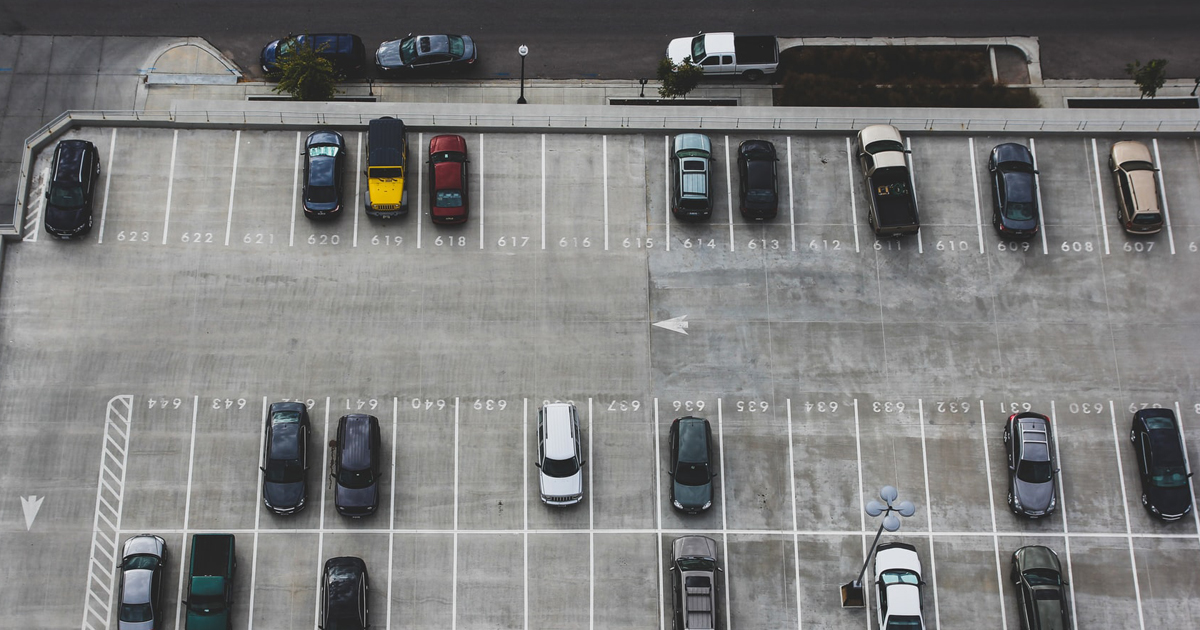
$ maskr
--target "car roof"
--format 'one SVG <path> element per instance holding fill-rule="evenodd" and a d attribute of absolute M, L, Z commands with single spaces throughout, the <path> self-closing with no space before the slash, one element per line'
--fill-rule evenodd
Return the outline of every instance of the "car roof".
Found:
<path fill-rule="evenodd" d="M 544 407 L 545 453 L 546 457 L 558 460 L 571 459 L 576 455 L 572 430 L 571 405 L 564 403 L 552 403 Z"/>
<path fill-rule="evenodd" d="M 707 420 L 693 417 L 685 417 L 678 420 L 679 460 L 694 463 L 708 463 L 708 439 Z"/>
<path fill-rule="evenodd" d="M 151 601 L 153 571 L 148 569 L 124 571 L 123 575 L 122 604 L 143 604 Z"/>
<path fill-rule="evenodd" d="M 352 470 L 363 470 L 371 467 L 373 463 L 371 459 L 372 427 L 377 422 L 373 416 L 362 414 L 352 414 L 341 418 L 344 425 L 342 436 L 343 443 L 339 444 L 341 451 L 341 465 Z"/>
<path fill-rule="evenodd" d="M 270 459 L 295 459 L 299 457 L 299 444 L 300 426 L 298 422 L 285 422 L 283 423 L 273 423 L 271 429 L 271 439 L 268 452 Z"/>
<path fill-rule="evenodd" d="M 764 189 L 773 190 L 775 181 L 774 159 L 768 160 L 752 160 L 747 163 L 747 187 L 751 189 Z"/>
<path fill-rule="evenodd" d="M 463 186 L 463 163 L 454 161 L 446 161 L 432 164 L 435 178 L 435 184 L 438 189 L 461 189 Z"/>

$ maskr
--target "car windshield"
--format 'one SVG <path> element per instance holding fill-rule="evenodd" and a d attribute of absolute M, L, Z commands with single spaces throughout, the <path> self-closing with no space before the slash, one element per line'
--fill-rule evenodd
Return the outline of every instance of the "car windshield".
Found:
<path fill-rule="evenodd" d="M 290 460 L 270 459 L 265 469 L 265 481 L 272 483 L 293 483 L 302 481 L 304 478 L 304 470 L 302 464 L 297 460 Z"/>
<path fill-rule="evenodd" d="M 1025 571 L 1023 575 L 1030 586 L 1056 586 L 1060 585 L 1060 578 L 1058 572 L 1048 569 L 1031 569 Z"/>
<path fill-rule="evenodd" d="M 560 460 L 547 458 L 543 461 L 541 469 L 543 473 L 551 477 L 562 478 L 570 477 L 578 472 L 579 468 L 574 459 L 568 459 Z"/>
<path fill-rule="evenodd" d="M 448 36 L 449 52 L 453 57 L 462 57 L 465 52 L 465 42 L 460 36 Z"/>
<path fill-rule="evenodd" d="M 1016 475 L 1018 479 L 1027 483 L 1045 483 L 1051 481 L 1052 477 L 1052 470 L 1049 461 L 1033 461 L 1023 460 L 1018 463 Z"/>
<path fill-rule="evenodd" d="M 338 484 L 346 488 L 353 489 L 360 489 L 369 487 L 374 481 L 373 471 L 369 469 L 361 470 L 352 470 L 343 467 L 340 470 L 337 477 Z"/>
<path fill-rule="evenodd" d="M 881 579 L 884 585 L 901 584 L 905 584 L 918 585 L 920 581 L 916 573 L 908 570 L 889 570 L 882 572 Z"/>
<path fill-rule="evenodd" d="M 688 557 L 677 560 L 678 567 L 683 571 L 711 571 L 716 569 L 716 562 L 714 558 L 704 557 Z"/>
<path fill-rule="evenodd" d="M 465 155 L 456 151 L 443 151 L 432 154 L 431 158 L 431 162 L 435 163 L 448 162 L 465 162 Z"/>
<path fill-rule="evenodd" d="M 1162 223 L 1162 216 L 1157 213 L 1142 213 L 1144 214 L 1139 214 L 1134 217 L 1133 222 L 1137 224 L 1144 224 L 1153 225 Z"/>
<path fill-rule="evenodd" d="M 403 171 L 402 167 L 373 167 L 369 169 L 369 177 L 386 179 L 391 178 L 400 178 L 404 177 Z"/>
<path fill-rule="evenodd" d="M 50 204 L 60 208 L 71 209 L 82 207 L 85 199 L 83 187 L 79 183 L 61 182 L 55 182 L 51 187 L 49 200 Z"/>
<path fill-rule="evenodd" d="M 135 623 L 147 622 L 153 620 L 153 611 L 150 603 L 144 603 L 140 604 L 122 604 L 120 607 L 119 620 L 124 622 Z"/>
<path fill-rule="evenodd" d="M 1122 164 L 1122 168 L 1127 171 L 1153 171 L 1153 165 L 1149 162 L 1138 160 L 1129 161 Z"/>
<path fill-rule="evenodd" d="M 1036 218 L 1036 208 L 1034 203 L 1010 201 L 1006 206 L 1007 215 L 1011 219 L 1017 221 L 1027 221 Z"/>
<path fill-rule="evenodd" d="M 912 628 L 921 629 L 921 622 L 919 617 L 913 616 L 893 616 L 888 619 L 886 630 L 903 630 Z"/>
<path fill-rule="evenodd" d="M 711 476 L 709 473 L 707 464 L 697 463 L 680 462 L 676 474 L 675 478 L 677 482 L 683 485 L 694 486 L 701 486 L 710 482 Z"/>
<path fill-rule="evenodd" d="M 462 195 L 461 190 L 437 190 L 435 207 L 450 208 L 460 207 L 463 205 L 462 200 Z"/>
<path fill-rule="evenodd" d="M 692 42 L 692 53 L 691 58 L 693 62 L 702 58 L 705 56 L 704 36 L 702 34 L 701 36 L 695 37 Z"/>
<path fill-rule="evenodd" d="M 1175 488 L 1187 486 L 1187 475 L 1183 466 L 1163 466 L 1154 468 L 1151 475 L 1151 482 L 1154 486 L 1162 488 Z"/>
<path fill-rule="evenodd" d="M 309 152 L 309 157 L 316 157 L 323 156 L 334 157 L 338 154 L 339 148 L 335 145 L 322 145 L 318 146 L 310 147 Z"/>
<path fill-rule="evenodd" d="M 158 565 L 159 561 L 156 557 L 150 555 L 143 554 L 134 556 L 125 559 L 122 568 L 128 570 L 146 570 L 153 569 Z"/>
<path fill-rule="evenodd" d="M 411 37 L 402 41 L 399 50 L 402 63 L 407 64 L 411 63 L 417 54 L 417 37 Z"/>

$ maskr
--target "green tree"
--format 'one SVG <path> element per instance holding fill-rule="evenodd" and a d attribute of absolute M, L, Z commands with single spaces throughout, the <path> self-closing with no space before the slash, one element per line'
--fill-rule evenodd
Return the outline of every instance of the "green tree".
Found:
<path fill-rule="evenodd" d="M 677 97 L 685 96 L 697 87 L 704 71 L 697 65 L 693 63 L 690 57 L 684 59 L 681 64 L 675 65 L 670 58 L 665 57 L 660 61 L 657 71 L 657 78 L 661 83 L 658 92 L 661 97 L 673 99 Z"/>
<path fill-rule="evenodd" d="M 268 77 L 279 81 L 273 89 L 275 93 L 288 93 L 296 100 L 311 101 L 331 100 L 334 95 L 340 92 L 336 87 L 336 83 L 342 78 L 335 71 L 330 61 L 320 56 L 309 45 L 297 46 L 294 38 L 279 45 L 282 50 L 277 59 L 277 68 Z"/>
<path fill-rule="evenodd" d="M 1169 61 L 1162 59 L 1153 59 L 1143 66 L 1138 59 L 1126 65 L 1126 71 L 1140 88 L 1142 97 L 1154 98 L 1158 89 L 1164 86 L 1166 76 L 1165 69 Z"/>

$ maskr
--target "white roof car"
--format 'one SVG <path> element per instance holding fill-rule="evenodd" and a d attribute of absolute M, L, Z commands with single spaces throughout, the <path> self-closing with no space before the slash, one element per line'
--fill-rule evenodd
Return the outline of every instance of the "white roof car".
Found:
<path fill-rule="evenodd" d="M 575 405 L 568 403 L 549 403 L 539 409 L 538 426 L 538 448 L 535 464 L 539 469 L 539 484 L 541 500 L 548 505 L 564 506 L 579 503 L 583 496 L 582 466 L 586 463 L 581 458 L 580 426 Z"/>
<path fill-rule="evenodd" d="M 924 630 L 921 587 L 923 583 L 921 563 L 914 546 L 904 543 L 886 543 L 877 546 L 875 554 L 875 586 L 879 625 L 880 630 Z"/>

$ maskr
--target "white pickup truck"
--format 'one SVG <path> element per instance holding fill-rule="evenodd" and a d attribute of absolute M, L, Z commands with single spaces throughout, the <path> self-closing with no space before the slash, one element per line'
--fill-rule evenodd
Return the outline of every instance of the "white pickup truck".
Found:
<path fill-rule="evenodd" d="M 668 46 L 667 55 L 675 65 L 679 65 L 688 58 L 702 69 L 705 75 L 714 76 L 728 75 L 741 76 L 749 80 L 757 80 L 776 72 L 779 61 L 778 40 L 773 36 L 737 36 L 729 32 L 718 33 L 701 33 L 695 37 L 674 39 Z"/>

